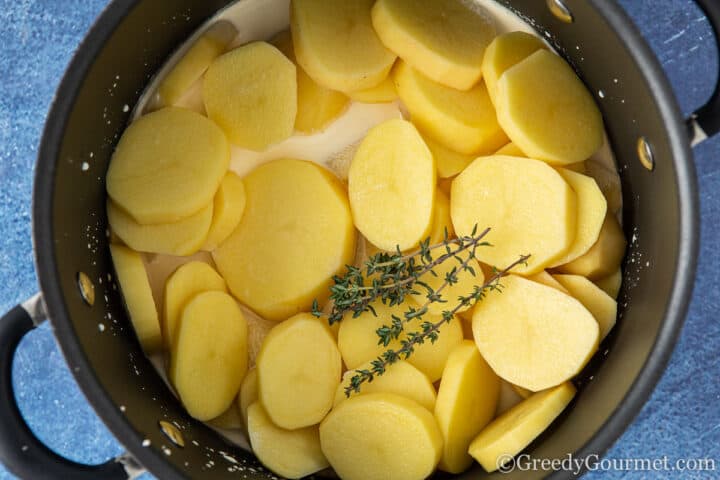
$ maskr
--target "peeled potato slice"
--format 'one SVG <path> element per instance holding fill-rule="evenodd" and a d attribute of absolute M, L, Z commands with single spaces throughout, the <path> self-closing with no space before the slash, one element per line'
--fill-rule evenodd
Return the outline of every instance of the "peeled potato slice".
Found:
<path fill-rule="evenodd" d="M 495 155 L 500 155 L 520 157 L 527 157 L 524 152 L 517 147 L 517 145 L 512 142 L 510 142 L 495 152 Z"/>
<path fill-rule="evenodd" d="M 559 282 L 555 279 L 553 275 L 544 270 L 538 273 L 527 277 L 528 279 L 544 285 L 550 287 L 567 294 L 570 295 L 570 292 Z"/>
<path fill-rule="evenodd" d="M 259 392 L 257 370 L 256 368 L 251 368 L 248 372 L 241 385 L 237 403 L 239 407 L 244 424 L 247 430 L 248 420 L 248 408 L 259 399 Z"/>
<path fill-rule="evenodd" d="M 296 479 L 303 478 L 326 468 L 330 465 L 321 450 L 318 426 L 315 426 L 292 430 L 283 429 L 273 424 L 270 418 L 260 402 L 256 402 L 248 408 L 248 429 L 250 442 L 253 452 L 264 465 L 278 475 L 290 479 Z"/>
<path fill-rule="evenodd" d="M 432 414 L 412 400 L 390 393 L 369 393 L 352 398 L 339 404 L 320 425 L 320 439 L 323 452 L 341 479 L 348 480 L 421 480 L 430 476 L 440 459 L 443 444 L 442 435 Z"/>
<path fill-rule="evenodd" d="M 590 312 L 577 300 L 559 291 L 515 275 L 510 275 L 501 279 L 504 288 L 501 294 L 491 294 L 477 304 L 473 312 L 473 330 L 475 341 L 483 357 L 498 375 L 509 382 L 533 391 L 538 391 L 555 386 L 571 378 L 581 370 L 597 349 L 599 337 L 598 325 Z"/>
<path fill-rule="evenodd" d="M 199 114 L 186 109 L 170 107 L 143 116 L 128 127 L 123 134 L 113 155 L 107 174 L 107 190 L 111 199 L 135 221 L 140 224 L 161 224 L 178 222 L 198 213 L 211 203 L 229 164 L 230 158 L 230 147 L 222 131 L 211 121 Z"/>
<path fill-rule="evenodd" d="M 608 295 L 616 300 L 619 294 L 622 282 L 622 272 L 619 267 L 616 271 L 609 275 L 599 279 L 595 281 L 595 284 L 608 294 Z"/>
<path fill-rule="evenodd" d="M 256 359 L 259 391 L 259 398 L 273 422 L 281 428 L 294 429 L 305 427 L 319 423 L 331 409 L 337 387 L 341 379 L 342 360 L 333 335 L 326 324 L 309 314 L 304 313 L 295 316 L 273 328 L 267 336 Z"/>
<path fill-rule="evenodd" d="M 184 309 L 188 302 L 200 293 L 208 291 L 216 291 L 227 292 L 227 288 L 224 280 L 211 266 L 203 262 L 193 261 L 178 268 L 168 279 L 165 285 L 163 299 L 163 321 L 162 328 L 165 345 L 169 352 L 174 341 L 178 325 Z"/>
<path fill-rule="evenodd" d="M 605 292 L 585 277 L 574 275 L 556 275 L 553 277 L 564 286 L 570 293 L 575 298 L 587 308 L 597 321 L 600 329 L 600 340 L 602 341 L 614 326 L 616 322 L 617 314 L 617 302 Z"/>
<path fill-rule="evenodd" d="M 568 263 L 578 258 L 587 252 L 596 243 L 607 212 L 607 202 L 596 182 L 590 177 L 560 167 L 558 171 L 574 191 L 577 199 L 577 215 L 575 239 L 567 251 L 552 263 L 552 267 Z"/>
<path fill-rule="evenodd" d="M 203 89 L 203 97 L 208 117 L 221 127 L 232 143 L 244 148 L 260 151 L 287 138 L 293 133 L 297 109 L 297 86 L 295 65 L 276 48 L 265 42 L 255 42 L 243 46 L 229 52 L 216 59 L 205 74 Z"/>
<path fill-rule="evenodd" d="M 574 240 L 577 220 L 576 195 L 564 179 L 553 168 L 541 161 L 517 157 L 494 156 L 478 158 L 453 181 L 451 200 L 451 213 L 454 227 L 459 236 L 470 235 L 477 224 L 478 231 L 492 228 L 486 238 L 493 246 L 479 248 L 476 253 L 478 260 L 501 269 L 510 265 L 522 255 L 531 254 L 527 266 L 519 265 L 512 271 L 528 275 L 539 272 L 567 251 Z"/>
<path fill-rule="evenodd" d="M 564 60 L 555 54 L 543 49 L 536 52 L 508 70 L 498 79 L 495 103 L 498 121 L 511 140 L 530 157 L 561 165 L 584 161 L 603 145 L 603 123 L 601 114 L 591 95 L 572 69 Z"/>
<path fill-rule="evenodd" d="M 467 453 L 470 443 L 486 424 L 490 422 L 494 416 L 499 395 L 500 380 L 483 359 L 473 341 L 465 340 L 451 352 L 444 370 L 434 414 L 444 438 L 443 453 L 438 468 L 449 473 L 462 473 L 472 464 L 472 457 Z"/>
<path fill-rule="evenodd" d="M 495 111 L 484 83 L 480 83 L 468 91 L 460 91 L 437 83 L 425 77 L 404 62 L 399 62 L 394 71 L 394 78 L 398 94 L 409 111 L 413 122 L 425 134 L 453 151 L 466 155 L 491 153 L 507 143 L 508 139 L 498 123 Z"/>
<path fill-rule="evenodd" d="M 332 277 L 353 261 L 356 236 L 346 194 L 337 180 L 320 166 L 306 161 L 281 159 L 259 166 L 243 179 L 247 197 L 247 205 L 240 224 L 233 232 L 212 254 L 220 272 L 226 280 L 231 291 L 238 299 L 266 319 L 279 321 L 301 311 L 308 311 L 316 297 L 322 303 L 327 299 Z"/>
<path fill-rule="evenodd" d="M 208 422 L 212 426 L 217 428 L 234 430 L 244 428 L 244 423 L 243 418 L 237 401 L 233 401 L 228 409 L 224 413 Z"/>
<path fill-rule="evenodd" d="M 551 389 L 536 393 L 506 412 L 491 423 L 474 439 L 469 448 L 470 455 L 478 461 L 486 471 L 492 472 L 498 469 L 527 446 L 547 428 L 562 412 L 574 397 L 576 390 L 572 383 L 566 382 Z"/>
<path fill-rule="evenodd" d="M 435 245 L 444 241 L 446 237 L 449 239 L 454 237 L 455 232 L 452 223 L 450 212 L 450 201 L 447 194 L 439 188 L 436 192 L 432 228 L 430 232 L 430 245 Z"/>
<path fill-rule="evenodd" d="M 229 171 L 223 179 L 214 200 L 213 217 L 209 232 L 202 249 L 206 251 L 212 251 L 227 238 L 238 225 L 245 209 L 246 197 L 244 185 L 240 177 Z"/>
<path fill-rule="evenodd" d="M 117 245 L 110 245 L 110 251 L 118 281 L 132 325 L 143 349 L 148 355 L 160 350 L 162 346 L 162 336 L 156 306 L 154 302 L 146 270 L 140 254 L 128 248 Z"/>
<path fill-rule="evenodd" d="M 224 292 L 212 291 L 199 294 L 190 301 L 184 309 L 172 350 L 169 376 L 183 404 L 190 415 L 199 420 L 204 421 L 216 418 L 227 410 L 236 397 L 248 367 L 247 338 L 247 324 L 235 300 Z"/>
<path fill-rule="evenodd" d="M 477 156 L 475 155 L 467 155 L 455 152 L 445 147 L 441 144 L 435 141 L 429 137 L 425 136 L 424 140 L 434 157 L 437 165 L 437 173 L 439 178 L 447 178 L 455 176 L 467 167 Z"/>
<path fill-rule="evenodd" d="M 107 205 L 108 222 L 113 232 L 128 246 L 137 251 L 178 256 L 188 256 L 198 252 L 205 241 L 212 222 L 213 214 L 213 204 L 211 203 L 197 213 L 174 223 L 141 225 L 117 206 L 114 202 L 110 201 Z"/>
<path fill-rule="evenodd" d="M 298 62 L 315 81 L 328 88 L 344 92 L 350 92 L 367 89 L 378 85 L 386 78 L 395 60 L 396 56 L 382 45 L 372 26 L 370 12 L 375 0 L 357 0 L 350 2 L 339 2 L 335 0 L 292 0 L 290 13 L 293 41 Z"/>
<path fill-rule="evenodd" d="M 598 238 L 594 245 L 582 256 L 569 263 L 560 266 L 556 269 L 563 273 L 579 275 L 586 277 L 592 280 L 601 278 L 611 274 L 616 271 L 624 257 L 627 243 L 622 229 L 615 217 L 609 213 L 607 213 Z"/>
<path fill-rule="evenodd" d="M 361 394 L 377 392 L 393 393 L 411 399 L 430 411 L 435 408 L 436 394 L 435 388 L 425 374 L 406 361 L 397 361 L 396 363 L 388 365 L 383 375 L 375 377 L 373 381 L 362 385 L 360 392 Z M 343 375 L 343 379 L 336 392 L 334 402 L 334 407 L 348 398 L 345 390 L 350 384 L 351 378 L 356 374 L 356 370 L 371 369 L 372 365 L 369 362 L 355 369 L 349 370 Z M 351 392 L 350 398 L 358 394 L 357 392 Z"/>
<path fill-rule="evenodd" d="M 520 31 L 516 31 L 503 34 L 495 37 L 487 48 L 482 60 L 482 75 L 489 92 L 491 100 L 494 104 L 497 91 L 497 82 L 504 72 L 538 50 L 546 48 L 545 44 L 536 36 Z"/>
<path fill-rule="evenodd" d="M 482 74 L 481 65 L 486 49 L 497 32 L 491 16 L 479 7 L 470 5 L 460 0 L 448 0 L 441 2 L 430 0 L 378 0 L 373 8 L 372 13 L 373 26 L 383 43 L 406 62 L 435 82 L 460 90 L 469 90 L 480 80 Z"/>
<path fill-rule="evenodd" d="M 398 98 L 397 90 L 391 76 L 389 76 L 376 86 L 366 89 L 348 93 L 348 95 L 352 100 L 363 103 L 386 103 L 394 101 Z"/>
<path fill-rule="evenodd" d="M 403 120 L 390 120 L 373 128 L 362 142 L 351 164 L 348 181 L 349 198 L 356 227 L 371 243 L 384 250 L 392 251 L 399 247 L 402 251 L 414 247 L 427 236 L 431 227 L 436 181 L 435 163 L 429 150 L 413 125 Z"/>

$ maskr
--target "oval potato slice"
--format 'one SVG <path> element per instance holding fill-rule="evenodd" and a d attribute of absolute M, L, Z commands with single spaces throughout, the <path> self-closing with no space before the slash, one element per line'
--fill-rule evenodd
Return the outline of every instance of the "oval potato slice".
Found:
<path fill-rule="evenodd" d="M 491 101 L 495 104 L 495 99 L 497 92 L 497 83 L 502 74 L 507 70 L 540 49 L 546 48 L 546 45 L 537 37 L 528 33 L 520 31 L 515 31 L 502 34 L 495 37 L 485 51 L 482 61 L 482 71 L 483 79 L 488 89 Z"/>
<path fill-rule="evenodd" d="M 584 254 L 571 262 L 559 266 L 556 270 L 562 273 L 573 274 L 583 276 L 593 280 L 612 274 L 620 265 L 625 254 L 627 243 L 622 228 L 615 216 L 608 212 L 606 216 L 597 240 L 593 246 Z"/>
<path fill-rule="evenodd" d="M 366 89 L 348 93 L 348 95 L 352 100 L 363 103 L 386 103 L 395 101 L 398 97 L 394 82 L 390 75 L 377 86 Z"/>
<path fill-rule="evenodd" d="M 600 342 L 604 339 L 616 323 L 617 313 L 617 302 L 609 295 L 599 287 L 585 277 L 574 275 L 558 275 L 553 277 L 566 288 L 572 296 L 582 303 L 593 315 L 598 323 L 600 330 Z"/>

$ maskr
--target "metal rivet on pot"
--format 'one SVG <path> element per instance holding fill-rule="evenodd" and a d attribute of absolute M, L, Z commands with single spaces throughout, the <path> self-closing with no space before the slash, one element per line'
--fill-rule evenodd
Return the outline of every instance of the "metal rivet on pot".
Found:
<path fill-rule="evenodd" d="M 160 430 L 164 433 L 167 438 L 179 447 L 184 447 L 185 443 L 183 435 L 177 427 L 171 423 L 161 420 L 159 423 Z"/>
<path fill-rule="evenodd" d="M 77 281 L 79 290 L 82 298 L 87 305 L 93 306 L 95 301 L 95 288 L 93 283 L 88 275 L 83 272 L 78 272 L 77 277 Z"/>
<path fill-rule="evenodd" d="M 649 171 L 653 171 L 655 166 L 654 154 L 651 146 L 645 137 L 639 137 L 637 144 L 637 151 L 638 157 L 643 166 Z"/>
<path fill-rule="evenodd" d="M 566 23 L 573 23 L 574 18 L 568 7 L 564 4 L 562 0 L 546 0 L 547 5 L 552 14 L 557 18 L 562 21 Z"/>

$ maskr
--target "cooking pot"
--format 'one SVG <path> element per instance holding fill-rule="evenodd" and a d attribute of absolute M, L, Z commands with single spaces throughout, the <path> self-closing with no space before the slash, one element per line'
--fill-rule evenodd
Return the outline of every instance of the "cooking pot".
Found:
<path fill-rule="evenodd" d="M 162 479 L 199 478 L 207 479 L 274 478 L 251 454 L 229 443 L 209 427 L 189 417 L 142 352 L 126 316 L 120 293 L 115 285 L 108 250 L 104 176 L 115 145 L 143 88 L 176 47 L 218 10 L 230 3 L 226 0 L 175 0 L 169 3 L 150 0 L 115 0 L 108 6 L 85 39 L 65 74 L 50 112 L 39 153 L 35 179 L 33 217 L 36 266 L 42 293 L 8 313 L 0 322 L 0 459 L 14 474 L 27 479 L 127 479 L 145 468 Z M 624 194 L 623 224 L 630 243 L 625 263 L 618 324 L 579 379 L 580 393 L 568 409 L 527 451 L 535 458 L 563 458 L 571 451 L 579 459 L 604 453 L 636 415 L 664 370 L 686 313 L 694 278 L 699 235 L 698 196 L 690 145 L 720 131 L 720 88 L 709 102 L 687 121 L 683 119 L 657 60 L 621 8 L 610 0 L 498 0 L 526 19 L 564 55 L 597 98 L 618 163 Z M 24 422 L 15 402 L 11 380 L 13 354 L 22 336 L 48 317 L 71 370 L 95 410 L 129 453 L 99 466 L 80 465 L 57 456 L 38 440 Z M 697 0 L 718 33 L 720 5 L 716 0 Z M 263 0 L 241 0 L 249 3 L 248 15 L 263 16 Z M 507 473 L 507 479 L 542 477 L 546 471 Z M 477 465 L 459 478 L 480 478 L 485 475 Z M 552 478 L 570 478 L 573 473 L 559 470 Z M 92 170 L 81 163 L 92 156 Z"/>

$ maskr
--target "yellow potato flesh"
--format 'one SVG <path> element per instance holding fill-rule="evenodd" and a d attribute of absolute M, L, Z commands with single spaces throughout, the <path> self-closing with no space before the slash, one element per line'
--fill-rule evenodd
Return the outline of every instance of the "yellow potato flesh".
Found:
<path fill-rule="evenodd" d="M 189 49 L 180 60 L 165 77 L 158 88 L 159 104 L 163 106 L 176 105 L 196 81 L 200 79 L 214 59 L 221 55 L 227 46 L 237 34 L 235 27 L 230 22 L 219 22 L 197 40 Z"/>
<path fill-rule="evenodd" d="M 608 294 L 608 295 L 616 300 L 619 294 L 622 283 L 622 271 L 619 267 L 616 271 L 611 274 L 602 278 L 595 280 L 595 284 Z"/>
<path fill-rule="evenodd" d="M 584 254 L 594 245 L 598 238 L 607 212 L 607 202 L 594 179 L 585 175 L 561 168 L 557 170 L 574 191 L 577 199 L 577 215 L 575 239 L 567 251 L 549 266 L 553 267 L 568 263 L 578 258 Z"/>
<path fill-rule="evenodd" d="M 248 331 L 246 322 L 235 300 L 224 292 L 212 291 L 199 294 L 186 305 L 183 312 L 171 354 L 169 377 L 188 413 L 193 417 L 202 421 L 213 419 L 225 412 L 236 397 L 248 366 L 247 337 Z"/>
<path fill-rule="evenodd" d="M 222 181 L 214 200 L 213 217 L 211 225 L 206 239 L 202 249 L 206 251 L 212 251 L 226 239 L 238 225 L 242 217 L 246 203 L 246 197 L 244 185 L 241 179 L 236 174 L 229 172 Z"/>
<path fill-rule="evenodd" d="M 139 224 L 161 224 L 178 222 L 203 210 L 212 200 L 227 170 L 230 159 L 230 147 L 222 131 L 211 121 L 199 114 L 186 109 L 171 107 L 143 116 L 128 127 L 123 134 L 113 155 L 106 178 L 108 195 L 117 205 Z"/>
<path fill-rule="evenodd" d="M 321 450 L 318 426 L 307 427 L 293 430 L 282 429 L 274 424 L 261 404 L 257 401 L 248 408 L 248 432 L 252 450 L 262 464 L 276 474 L 289 479 L 296 479 L 303 478 L 326 468 L 330 465 Z"/>
<path fill-rule="evenodd" d="M 163 309 L 162 326 L 163 336 L 166 348 L 169 352 L 174 341 L 178 325 L 184 309 L 188 302 L 201 293 L 208 291 L 216 291 L 227 292 L 227 287 L 223 278 L 207 263 L 193 261 L 178 268 L 168 279 L 165 285 L 163 299 Z"/>
<path fill-rule="evenodd" d="M 298 160 L 283 159 L 270 162 L 257 168 L 244 179 L 247 203 L 241 222 L 233 232 L 212 254 L 220 272 L 226 280 L 231 291 L 239 300 L 267 319 L 279 321 L 301 311 L 308 311 L 316 297 L 322 304 L 328 296 L 332 277 L 353 261 L 356 236 L 346 194 L 337 180 L 320 167 L 312 163 Z"/>
<path fill-rule="evenodd" d="M 126 247 L 117 245 L 110 245 L 110 251 L 117 278 L 132 325 L 143 349 L 148 355 L 161 350 L 162 344 L 161 329 L 156 306 L 154 302 L 146 270 L 140 254 Z"/>
<path fill-rule="evenodd" d="M 222 429 L 229 429 L 234 430 L 244 428 L 244 421 L 237 401 L 232 401 L 228 409 L 224 413 L 208 422 L 212 426 Z"/>
<path fill-rule="evenodd" d="M 523 151 L 514 143 L 510 142 L 495 152 L 495 155 L 500 155 L 520 157 L 527 157 Z"/>
<path fill-rule="evenodd" d="M 503 414 L 491 423 L 474 439 L 469 448 L 470 455 L 481 464 L 486 471 L 493 472 L 509 461 L 520 452 L 545 430 L 562 412 L 574 397 L 576 390 L 572 383 L 566 382 L 551 389 L 536 393 Z"/>
<path fill-rule="evenodd" d="M 455 152 L 447 148 L 441 144 L 426 136 L 424 139 L 434 158 L 437 166 L 437 173 L 439 178 L 447 178 L 455 176 L 467 167 L 476 157 L 476 155 L 467 155 Z"/>
<path fill-rule="evenodd" d="M 440 460 L 443 442 L 442 435 L 432 414 L 415 402 L 404 397 L 389 393 L 371 393 L 359 395 L 339 404 L 320 425 L 320 439 L 323 452 L 336 473 L 344 480 L 421 480 L 429 477 Z"/>
<path fill-rule="evenodd" d="M 435 165 L 432 155 L 413 125 L 403 120 L 390 120 L 372 128 L 361 144 L 351 163 L 348 180 L 348 192 L 355 225 L 368 240 L 381 249 L 391 251 L 397 248 L 404 250 L 414 247 L 427 236 L 432 225 L 433 207 L 436 188 L 436 176 Z"/>
<path fill-rule="evenodd" d="M 484 83 L 480 83 L 468 91 L 460 91 L 437 83 L 425 77 L 404 62 L 399 62 L 394 71 L 394 80 L 399 96 L 409 111 L 413 122 L 425 134 L 453 151 L 466 155 L 479 154 L 487 154 L 495 151 L 509 141 L 498 122 L 495 111 Z"/>
<path fill-rule="evenodd" d="M 536 52 L 505 72 L 497 82 L 497 94 L 495 100 L 498 121 L 511 140 L 529 156 L 559 165 L 584 161 L 603 145 L 603 120 L 594 99 L 569 65 L 562 58 L 544 49 Z"/>
<path fill-rule="evenodd" d="M 528 279 L 549 287 L 553 288 L 569 295 L 570 293 L 567 289 L 550 274 L 544 270 L 538 273 L 527 277 Z"/>
<path fill-rule="evenodd" d="M 426 375 L 407 361 L 399 361 L 393 364 L 388 365 L 384 374 L 374 378 L 372 382 L 363 384 L 359 392 L 351 391 L 350 398 L 358 394 L 362 394 L 378 392 L 393 393 L 413 400 L 423 407 L 431 411 L 435 408 L 436 394 L 435 388 Z M 350 386 L 351 378 L 357 374 L 357 370 L 371 370 L 372 366 L 369 362 L 355 369 L 349 370 L 343 375 L 343 379 L 336 392 L 334 402 L 334 407 L 347 399 L 346 388 Z"/>
<path fill-rule="evenodd" d="M 617 314 L 617 302 L 609 295 L 585 277 L 574 275 L 555 275 L 554 278 L 558 280 L 570 293 L 575 298 L 587 308 L 597 321 L 600 329 L 600 340 L 602 341 L 614 326 L 616 322 Z"/>
<path fill-rule="evenodd" d="M 445 311 L 453 310 L 460 302 L 459 297 L 467 297 L 473 293 L 475 286 L 483 286 L 485 278 L 478 261 L 474 259 L 469 260 L 468 265 L 473 271 L 461 269 L 461 263 L 452 257 L 433 268 L 437 275 L 427 275 L 421 280 L 441 296 L 442 302 L 438 301 L 427 304 L 428 310 L 431 314 L 440 316 Z M 420 306 L 425 305 L 428 300 L 427 296 L 429 293 L 425 287 L 416 286 L 417 294 L 411 294 L 411 298 Z M 438 291 L 446 281 L 446 276 L 450 274 L 454 268 L 457 278 L 457 283 L 445 285 L 442 290 Z M 458 313 L 468 310 L 473 306 L 470 304 L 458 309 Z M 445 250 L 441 248 L 434 254 L 436 258 L 444 254 Z M 462 253 L 458 255 L 464 262 L 467 258 L 467 253 Z"/>
<path fill-rule="evenodd" d="M 471 6 L 460 0 L 448 0 L 441 2 L 434 0 L 378 0 L 373 8 L 372 13 L 373 26 L 384 44 L 410 65 L 435 82 L 460 90 L 469 90 L 480 80 L 482 73 L 481 65 L 485 51 L 497 32 L 491 16 L 479 7 Z"/>
<path fill-rule="evenodd" d="M 212 63 L 205 75 L 203 87 L 203 97 L 208 117 L 221 127 L 232 143 L 244 148 L 260 151 L 287 138 L 293 133 L 297 109 L 297 85 L 295 65 L 276 48 L 264 42 L 255 42 L 243 46 L 224 54 Z"/>
<path fill-rule="evenodd" d="M 187 256 L 196 253 L 201 247 L 205 241 L 212 222 L 213 214 L 213 204 L 211 203 L 197 213 L 173 223 L 140 225 L 129 215 L 120 209 L 114 202 L 110 201 L 107 205 L 108 222 L 113 232 L 128 246 L 137 251 L 178 256 Z"/>
<path fill-rule="evenodd" d="M 450 201 L 448 195 L 439 188 L 436 192 L 432 228 L 430 232 L 430 245 L 436 245 L 442 242 L 447 238 L 451 240 L 455 235 L 450 213 Z"/>
<path fill-rule="evenodd" d="M 452 351 L 445 366 L 434 413 L 444 439 L 443 454 L 438 468 L 449 473 L 462 473 L 472 464 L 472 458 L 468 453 L 468 447 L 477 434 L 493 419 L 499 395 L 500 380 L 480 355 L 474 342 L 466 340 Z"/>
<path fill-rule="evenodd" d="M 377 86 L 366 89 L 348 93 L 348 95 L 352 100 L 363 103 L 386 103 L 395 101 L 398 97 L 394 82 L 390 75 Z"/>
<path fill-rule="evenodd" d="M 597 349 L 599 337 L 598 325 L 590 312 L 577 300 L 553 288 L 542 285 L 515 275 L 510 275 L 501 279 L 504 286 L 502 293 L 491 293 L 473 309 L 473 331 L 475 341 L 483 357 L 498 375 L 507 381 L 532 391 L 538 391 L 558 385 L 578 374 Z"/>
<path fill-rule="evenodd" d="M 557 171 L 545 163 L 538 160 L 504 156 L 479 157 L 453 181 L 451 199 L 451 214 L 456 233 L 460 236 L 470 235 L 477 224 L 478 231 L 491 227 L 486 239 L 494 246 L 479 248 L 476 253 L 478 260 L 502 270 L 517 260 L 522 255 L 531 255 L 526 265 L 518 265 L 513 272 L 529 275 L 539 272 L 567 251 L 575 238 L 577 215 L 575 193 Z"/>
<path fill-rule="evenodd" d="M 491 99 L 494 104 L 497 90 L 497 82 L 504 72 L 529 56 L 538 50 L 546 48 L 542 40 L 533 35 L 520 31 L 516 31 L 503 34 L 495 37 L 487 48 L 482 60 L 482 71 L 483 79 L 488 89 Z"/>
<path fill-rule="evenodd" d="M 585 254 L 571 262 L 557 267 L 558 272 L 583 276 L 592 280 L 601 278 L 611 274 L 618 269 L 625 253 L 627 243 L 622 229 L 615 217 L 609 213 L 606 216 L 597 241 Z"/>
<path fill-rule="evenodd" d="M 267 336 L 256 359 L 259 391 L 259 398 L 273 422 L 281 428 L 294 429 L 305 427 L 319 423 L 331 409 L 337 387 L 341 380 L 342 360 L 333 335 L 326 324 L 309 314 L 303 313 L 289 319 L 273 328 Z"/>
<path fill-rule="evenodd" d="M 367 89 L 378 85 L 386 78 L 396 58 L 381 42 L 372 26 L 370 11 L 375 0 L 356 0 L 341 2 L 334 0 L 292 0 L 290 10 L 291 32 L 298 62 L 303 68 L 317 83 L 331 89 L 343 92 L 350 92 Z"/>
<path fill-rule="evenodd" d="M 248 410 L 251 405 L 259 400 L 259 392 L 257 370 L 256 368 L 251 368 L 248 372 L 241 385 L 239 396 L 237 401 L 245 427 L 247 430 L 248 420 Z"/>

